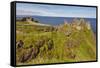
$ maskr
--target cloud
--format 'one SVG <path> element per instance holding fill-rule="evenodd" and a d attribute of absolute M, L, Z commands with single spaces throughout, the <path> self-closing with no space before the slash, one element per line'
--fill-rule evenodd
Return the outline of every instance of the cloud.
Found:
<path fill-rule="evenodd" d="M 32 15 L 37 14 L 35 15 L 39 14 L 40 16 L 41 12 L 37 12 L 26 10 L 28 11 L 24 10 L 17 10 L 16 14 L 17 12 L 17 15 Z"/>
<path fill-rule="evenodd" d="M 88 7 L 82 7 L 70 6 L 66 6 L 54 5 L 50 5 L 36 4 L 29 4 L 25 3 L 27 4 L 21 4 L 23 3 L 19 4 L 17 2 L 17 9 L 16 7 L 17 11 L 16 10 L 18 16 L 19 15 L 31 15 L 44 16 L 48 16 L 63 17 L 80 17 L 95 18 L 96 16 L 96 8 Z"/>
<path fill-rule="evenodd" d="M 55 16 L 58 15 L 54 12 L 52 12 L 47 10 L 35 9 L 17 9 L 16 13 L 18 14 L 16 15 L 32 15 L 45 16 Z"/>

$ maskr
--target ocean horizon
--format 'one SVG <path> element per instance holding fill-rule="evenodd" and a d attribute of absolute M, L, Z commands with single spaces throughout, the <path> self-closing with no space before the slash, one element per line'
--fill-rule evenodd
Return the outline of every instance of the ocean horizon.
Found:
<path fill-rule="evenodd" d="M 65 23 L 64 22 L 64 20 L 68 22 L 69 23 L 71 23 L 72 20 L 76 18 L 79 19 L 82 17 L 56 17 L 42 16 L 28 16 L 18 15 L 17 14 L 16 19 L 26 17 L 31 17 L 40 22 L 40 23 L 53 25 L 54 26 L 61 24 Z M 90 22 L 93 32 L 96 33 L 96 26 L 97 28 L 96 23 L 96 18 L 84 18 L 85 20 Z"/>

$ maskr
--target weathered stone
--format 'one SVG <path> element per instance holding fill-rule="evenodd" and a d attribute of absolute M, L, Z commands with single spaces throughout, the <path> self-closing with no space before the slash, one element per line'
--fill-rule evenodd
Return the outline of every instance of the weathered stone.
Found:
<path fill-rule="evenodd" d="M 22 40 L 19 40 L 16 44 L 17 48 L 19 48 L 23 47 L 24 43 Z"/>
<path fill-rule="evenodd" d="M 48 49 L 49 50 L 51 50 L 53 48 L 54 44 L 53 40 L 50 39 L 47 43 Z"/>

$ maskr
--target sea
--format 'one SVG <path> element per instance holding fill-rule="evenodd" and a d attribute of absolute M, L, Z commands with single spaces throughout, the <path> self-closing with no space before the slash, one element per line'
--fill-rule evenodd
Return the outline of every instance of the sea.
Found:
<path fill-rule="evenodd" d="M 56 17 L 42 16 L 30 16 L 30 17 L 34 18 L 34 19 L 39 21 L 40 23 L 53 25 L 54 26 L 61 24 L 65 23 L 64 22 L 64 20 L 68 22 L 69 23 L 71 23 L 72 20 L 75 19 L 75 17 Z M 84 18 L 85 20 L 90 22 L 93 32 L 96 33 L 97 29 L 97 25 L 96 18 Z M 25 16 L 20 15 L 16 16 L 16 18 L 29 17 L 29 16 Z M 79 18 L 77 18 L 77 19 L 81 19 Z"/>

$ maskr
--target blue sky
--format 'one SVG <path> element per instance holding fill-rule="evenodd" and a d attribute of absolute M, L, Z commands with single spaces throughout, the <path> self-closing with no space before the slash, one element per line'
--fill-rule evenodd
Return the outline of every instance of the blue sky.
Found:
<path fill-rule="evenodd" d="M 70 6 L 56 5 L 50 5 L 36 4 L 21 3 L 17 3 L 16 6 L 16 11 L 17 9 L 16 14 L 17 15 L 26 15 L 33 16 L 31 15 L 42 16 L 46 16 L 61 17 L 77 17 L 92 18 L 96 18 L 96 8 L 94 7 L 84 7 Z"/>

